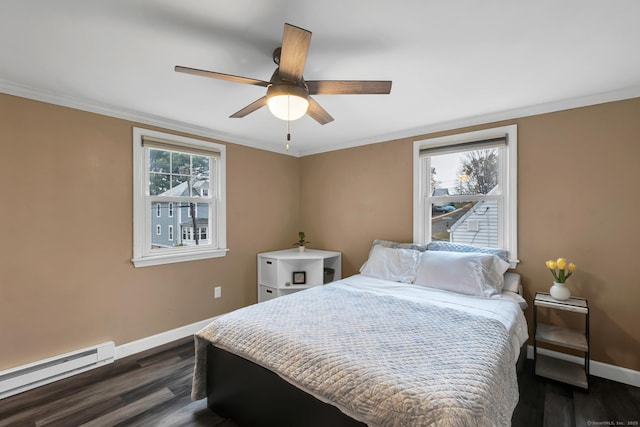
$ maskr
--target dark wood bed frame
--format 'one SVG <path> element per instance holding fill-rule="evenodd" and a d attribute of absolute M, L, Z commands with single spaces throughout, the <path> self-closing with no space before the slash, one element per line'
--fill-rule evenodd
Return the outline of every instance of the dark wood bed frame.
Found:
<path fill-rule="evenodd" d="M 340 427 L 367 426 L 349 417 L 333 406 L 323 402 L 290 384 L 274 373 L 252 362 L 209 344 L 207 351 L 207 391 L 209 408 L 222 417 L 231 419 L 241 427 L 262 427 L 266 426 L 291 427 L 320 427 L 333 426 Z"/>
<path fill-rule="evenodd" d="M 323 402 L 290 384 L 271 371 L 243 358 L 209 344 L 207 351 L 207 383 L 208 407 L 220 416 L 231 419 L 241 427 L 262 426 L 295 427 L 324 427 L 328 426 L 337 427 L 366 426 L 367 425 L 351 418 L 332 405 Z M 526 343 L 522 346 L 516 368 L 519 373 L 523 368 L 526 357 Z"/>

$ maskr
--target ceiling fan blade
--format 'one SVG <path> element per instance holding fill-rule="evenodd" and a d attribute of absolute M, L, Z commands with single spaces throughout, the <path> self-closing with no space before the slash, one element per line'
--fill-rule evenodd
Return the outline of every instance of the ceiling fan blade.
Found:
<path fill-rule="evenodd" d="M 230 116 L 230 118 L 241 118 L 253 112 L 266 105 L 266 96 L 257 100 L 235 113 Z"/>
<path fill-rule="evenodd" d="M 175 66 L 175 71 L 190 74 L 206 77 L 220 79 L 240 83 L 255 85 L 260 86 L 266 87 L 271 83 L 260 80 L 244 77 L 221 73 L 211 71 L 203 70 L 180 66 Z"/>
<path fill-rule="evenodd" d="M 334 120 L 334 118 L 316 102 L 313 98 L 309 97 L 308 99 L 309 103 L 309 108 L 308 106 L 307 114 L 315 120 L 322 125 L 326 124 Z"/>
<path fill-rule="evenodd" d="M 311 95 L 320 94 L 390 94 L 392 83 L 391 81 L 354 81 L 326 80 L 321 80 L 319 81 L 306 81 L 307 86 Z"/>
<path fill-rule="evenodd" d="M 301 28 L 286 23 L 285 22 L 279 64 L 279 74 L 281 78 L 292 82 L 297 83 L 301 81 L 306 61 L 312 33 Z"/>

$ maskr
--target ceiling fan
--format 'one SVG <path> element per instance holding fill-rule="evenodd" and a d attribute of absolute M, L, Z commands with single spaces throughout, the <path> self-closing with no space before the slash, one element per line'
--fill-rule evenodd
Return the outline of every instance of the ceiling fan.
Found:
<path fill-rule="evenodd" d="M 175 66 L 175 71 L 185 73 L 235 82 L 266 87 L 266 95 L 253 102 L 230 116 L 232 118 L 242 118 L 266 105 L 276 117 L 288 121 L 295 120 L 307 114 L 322 125 L 334 121 L 333 117 L 316 102 L 310 95 L 339 94 L 390 94 L 392 81 L 323 80 L 305 81 L 303 77 L 303 72 L 309 48 L 312 33 L 304 29 L 285 23 L 281 47 L 275 49 L 273 53 L 273 60 L 278 66 L 268 82 L 261 80 L 180 66 Z"/>

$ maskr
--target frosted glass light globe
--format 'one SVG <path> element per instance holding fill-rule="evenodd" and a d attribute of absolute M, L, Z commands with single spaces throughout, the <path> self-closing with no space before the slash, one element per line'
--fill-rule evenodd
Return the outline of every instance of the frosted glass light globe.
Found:
<path fill-rule="evenodd" d="M 299 119 L 306 114 L 309 104 L 308 99 L 308 95 L 305 90 L 297 86 L 281 85 L 273 85 L 268 88 L 267 93 L 267 104 L 269 109 L 273 115 L 282 120 L 287 120 L 291 121 Z"/>

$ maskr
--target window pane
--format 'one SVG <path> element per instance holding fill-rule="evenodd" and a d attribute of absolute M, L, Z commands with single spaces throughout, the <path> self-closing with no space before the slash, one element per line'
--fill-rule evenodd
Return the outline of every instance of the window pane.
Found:
<path fill-rule="evenodd" d="M 162 173 L 149 173 L 149 195 L 159 195 L 169 190 L 170 188 L 170 182 L 169 175 Z"/>
<path fill-rule="evenodd" d="M 192 158 L 192 165 L 193 175 L 205 179 L 209 178 L 210 174 L 210 170 L 209 163 L 210 158 L 205 156 L 193 155 Z"/>
<path fill-rule="evenodd" d="M 189 154 L 178 152 L 171 152 L 171 171 L 173 174 L 190 175 L 191 171 L 190 163 L 191 155 Z"/>
<path fill-rule="evenodd" d="M 168 151 L 156 149 L 150 149 L 149 153 L 150 157 L 149 172 L 162 172 L 166 173 L 170 172 L 170 152 Z"/>
<path fill-rule="evenodd" d="M 174 209 L 174 215 L 171 217 L 166 214 L 169 209 L 170 202 L 159 202 L 152 204 L 152 221 L 151 225 L 152 235 L 152 248 L 162 248 L 178 246 L 193 246 L 197 245 L 210 244 L 210 235 L 211 225 L 209 215 L 209 209 L 210 207 L 208 203 L 173 203 Z M 163 215 L 159 217 L 155 216 L 159 205 Z M 169 231 L 166 233 L 161 233 L 162 228 Z M 190 215 L 195 213 L 195 217 Z"/>
<path fill-rule="evenodd" d="M 501 150 L 497 148 L 466 151 L 430 156 L 431 168 L 431 196 L 500 194 L 499 181 L 499 154 Z"/>
<path fill-rule="evenodd" d="M 189 196 L 189 189 L 187 181 L 188 181 L 188 176 L 178 175 L 171 175 L 171 185 L 172 189 L 171 194 L 173 196 Z"/>
<path fill-rule="evenodd" d="M 192 180 L 191 195 L 193 197 L 209 197 L 209 179 L 204 179 L 196 178 Z"/>
<path fill-rule="evenodd" d="M 194 197 L 210 197 L 210 176 L 213 159 L 200 155 L 194 155 L 182 152 L 157 149 L 149 149 L 149 195 L 156 195 Z"/>
<path fill-rule="evenodd" d="M 183 203 L 180 210 L 183 214 L 181 216 L 181 220 L 176 222 L 180 228 L 182 239 L 181 243 L 186 246 L 210 244 L 210 233 L 211 225 L 209 215 L 209 203 Z"/>
<path fill-rule="evenodd" d="M 431 204 L 432 217 L 431 232 L 431 240 L 436 241 L 447 241 L 472 245 L 482 247 L 498 247 L 498 201 L 494 200 L 487 201 L 450 203 L 451 204 L 435 203 Z"/>

